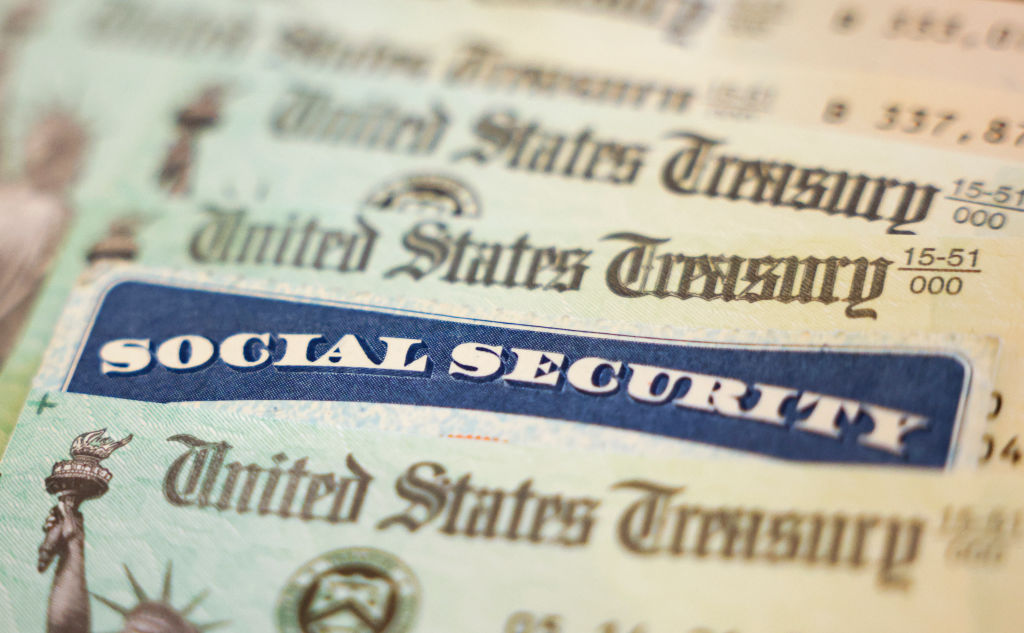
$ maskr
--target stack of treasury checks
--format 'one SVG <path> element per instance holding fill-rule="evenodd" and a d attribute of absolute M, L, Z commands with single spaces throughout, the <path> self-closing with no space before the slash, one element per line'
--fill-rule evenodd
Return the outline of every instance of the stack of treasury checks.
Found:
<path fill-rule="evenodd" d="M 302 633 L 836 633 L 872 631 L 979 633 L 1020 631 L 1024 555 L 1024 2 L 933 0 L 295 0 L 1 0 L 0 5 L 0 565 L 0 633 L 196 633 L 207 631 Z"/>

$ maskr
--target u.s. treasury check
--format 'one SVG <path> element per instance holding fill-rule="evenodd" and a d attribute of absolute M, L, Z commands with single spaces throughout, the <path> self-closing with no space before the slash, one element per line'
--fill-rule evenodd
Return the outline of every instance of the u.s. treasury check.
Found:
<path fill-rule="evenodd" d="M 361 5 L 359 25 L 320 14 L 326 4 L 292 11 L 280 6 L 194 5 L 124 2 L 67 2 L 54 7 L 8 77 L 11 165 L 50 164 L 55 168 L 9 182 L 7 213 L 49 217 L 49 234 L 36 241 L 57 243 L 68 226 L 63 252 L 17 352 L 7 359 L 0 390 L 5 428 L 11 425 L 70 286 L 88 260 L 116 257 L 191 267 L 238 265 L 246 274 L 333 285 L 339 271 L 360 271 L 378 230 L 406 230 L 413 217 L 445 224 L 475 218 L 473 235 L 438 237 L 428 225 L 408 242 L 430 262 L 444 260 L 484 239 L 505 243 L 507 253 L 550 248 L 565 268 L 582 221 L 596 229 L 587 241 L 619 232 L 648 236 L 751 233 L 813 236 L 829 234 L 1011 235 L 1024 233 L 1024 171 L 1014 159 L 1024 143 L 1018 121 L 986 104 L 1013 104 L 1014 96 L 989 97 L 942 84 L 769 67 L 753 72 L 713 62 L 667 43 L 688 79 L 662 73 L 661 49 L 631 46 L 616 63 L 590 45 L 558 56 L 562 36 L 514 41 L 488 5 L 467 14 L 429 3 L 402 3 L 414 31 L 393 23 L 385 5 Z M 941 151 L 892 140 L 918 140 L 963 151 Z M 17 262 L 18 270 L 42 270 L 47 252 L 36 262 Z M 130 107 L 121 97 L 126 83 L 135 87 Z M 574 287 L 572 273 L 549 288 Z M 353 256 L 341 262 L 338 253 L 351 247 Z M 876 138 L 838 133 L 848 128 Z M 644 321 L 645 310 L 625 319 Z"/>
<path fill-rule="evenodd" d="M 99 88 L 134 66 L 149 70 L 139 77 L 143 85 L 223 76 L 226 82 L 240 70 L 272 70 L 293 78 L 337 82 L 370 78 L 376 82 L 458 88 L 456 93 L 485 91 L 502 97 L 551 99 L 570 107 L 586 105 L 609 109 L 796 123 L 813 127 L 849 128 L 884 138 L 942 145 L 1014 159 L 1024 150 L 1020 116 L 1024 12 L 1010 3 L 975 2 L 969 31 L 984 30 L 983 22 L 992 23 L 992 39 L 1009 27 L 1012 43 L 1001 51 L 945 47 L 907 37 L 877 38 L 895 49 L 860 45 L 878 25 L 863 25 L 859 35 L 807 38 L 807 33 L 831 33 L 829 16 L 900 14 L 911 33 L 917 20 L 939 29 L 934 9 L 834 6 L 818 2 L 740 2 L 713 8 L 706 2 L 565 2 L 383 0 L 373 3 L 306 2 L 302 6 L 256 3 L 105 0 L 101 2 L 68 2 L 51 8 L 20 62 L 17 85 L 23 101 L 81 96 L 85 81 L 109 107 L 125 112 L 118 93 Z M 694 9 L 693 25 L 701 15 L 757 13 L 756 5 L 787 6 L 782 12 L 761 11 L 766 33 L 748 37 L 729 37 L 738 23 L 733 16 L 706 44 L 681 47 L 667 38 L 651 37 L 651 27 L 680 22 L 662 19 Z M 800 63 L 777 63 L 776 56 L 792 57 L 792 47 L 815 49 L 814 55 L 799 51 Z M 41 74 L 56 63 L 82 78 Z M 653 22 L 616 20 L 630 12 L 649 14 Z M 142 113 L 152 101 L 142 97 L 130 109 Z M 957 19 L 953 7 L 936 11 Z M 983 17 L 978 6 L 998 9 Z M 813 63 L 832 57 L 837 63 Z M 712 19 L 699 26 L 715 28 Z M 922 72 L 929 65 L 939 72 Z"/>
<path fill-rule="evenodd" d="M 129 269 L 102 278 L 71 300 L 35 388 L 156 402 L 225 402 L 230 409 L 310 420 L 328 420 L 417 434 L 482 437 L 524 444 L 685 455 L 730 451 L 794 460 L 973 469 L 984 452 L 983 437 L 991 404 L 994 341 L 952 336 L 854 334 L 765 331 L 746 333 L 590 322 L 564 317 L 523 316 L 405 300 L 397 304 L 369 296 L 349 298 L 336 292 L 303 295 L 285 284 L 262 289 L 146 273 Z"/>
<path fill-rule="evenodd" d="M 314 631 L 627 633 L 685 631 L 848 633 L 876 630 L 995 633 L 1019 630 L 1017 597 L 1024 574 L 1019 480 L 964 473 L 952 475 L 741 461 L 662 460 L 345 430 L 343 419 L 318 423 L 234 416 L 198 409 L 51 392 L 45 408 L 27 407 L 3 462 L 0 509 L 3 514 L 0 627 L 11 632 L 78 630 L 143 630 L 154 621 L 196 631 L 220 621 L 222 630 L 296 633 Z"/>
<path fill-rule="evenodd" d="M 450 0 L 430 4 L 460 11 L 466 21 L 494 21 L 506 25 L 510 31 L 536 33 L 539 39 L 553 32 L 572 35 L 565 38 L 576 47 L 596 46 L 600 40 L 665 51 L 673 47 L 707 58 L 725 58 L 748 64 L 756 60 L 788 65 L 819 68 L 832 72 L 883 73 L 957 80 L 1019 91 L 1024 87 L 1020 71 L 1024 54 L 1024 10 L 1016 2 L 939 0 L 930 2 L 870 0 L 855 1 L 817 0 L 740 0 L 733 2 L 711 2 L 704 0 L 607 1 L 603 0 Z M 629 54 L 623 46 L 612 49 L 615 57 Z"/>
<path fill-rule="evenodd" d="M 948 260 L 948 264 L 908 277 L 908 294 L 921 302 L 964 302 L 965 275 L 978 276 L 979 249 L 962 242 L 888 240 L 884 247 L 865 248 L 851 241 L 833 253 L 799 236 L 886 233 L 1015 234 L 1015 195 L 1009 185 L 1018 168 L 982 159 L 948 154 L 940 166 L 912 163 L 910 146 L 897 149 L 873 141 L 846 138 L 842 146 L 812 149 L 812 139 L 785 141 L 816 158 L 772 163 L 725 154 L 725 139 L 681 128 L 668 135 L 650 132 L 668 144 L 655 173 L 637 153 L 629 176 L 634 184 L 609 182 L 618 178 L 607 163 L 628 156 L 602 148 L 595 131 L 585 129 L 570 140 L 544 135 L 531 142 L 532 124 L 519 131 L 511 113 L 488 112 L 435 157 L 382 148 L 325 145 L 316 137 L 289 138 L 291 124 L 305 130 L 308 103 L 321 103 L 319 95 L 282 84 L 283 100 L 258 94 L 240 111 L 269 116 L 282 125 L 263 136 L 248 115 L 228 118 L 201 141 L 201 150 L 178 176 L 158 179 L 164 133 L 149 133 L 144 154 L 153 158 L 152 168 L 111 175 L 79 202 L 81 217 L 28 338 L 39 347 L 83 259 L 128 258 L 150 264 L 233 271 L 309 283 L 440 293 L 465 302 L 506 300 L 500 293 L 511 289 L 534 310 L 576 302 L 568 297 L 587 285 L 594 288 L 597 252 L 615 258 L 618 272 L 606 279 L 611 295 L 630 299 L 671 295 L 664 285 L 701 275 L 708 264 L 700 256 L 728 255 L 732 272 L 722 272 L 731 289 L 682 290 L 678 298 L 727 306 L 738 292 L 748 313 L 739 322 L 703 319 L 701 326 L 776 328 L 790 320 L 760 322 L 752 313 L 768 314 L 746 304 L 833 303 L 833 290 L 791 285 L 796 277 L 834 274 L 850 278 L 835 289 L 843 310 L 815 311 L 806 327 L 838 329 L 875 311 L 865 306 L 883 291 L 885 277 Z M 673 309 L 648 310 L 651 299 L 620 304 L 623 320 L 677 321 L 680 303 L 663 301 Z M 914 174 L 938 168 L 972 170 L 988 165 L 999 179 L 953 178 L 945 190 Z M 842 152 L 857 146 L 876 174 L 899 174 L 900 178 L 876 177 L 844 168 L 852 159 Z M 763 265 L 780 272 L 784 264 L 789 285 L 757 286 Z M 658 276 L 645 275 L 642 284 L 632 269 L 657 256 Z M 568 161 L 560 173 L 549 173 L 537 160 Z M 14 361 L 26 375 L 33 366 L 31 352 Z M 733 272 L 753 283 L 748 291 L 734 286 Z M 1010 246 L 999 260 L 1009 266 L 1018 253 Z M 835 167 L 813 167 L 828 152 Z M 888 310 L 899 327 L 917 326 Z M 997 309 L 981 318 L 998 320 L 1006 316 Z M 885 262 L 900 262 L 907 271 L 890 270 Z M 718 129 L 742 132 L 739 122 Z M 766 237 L 736 240 L 739 232 Z M 975 321 L 970 332 L 990 334 Z M 443 125 L 416 128 L 438 134 Z M 777 235 L 793 245 L 780 250 Z M 766 136 L 755 141 L 769 152 Z M 241 146 L 250 160 L 237 161 Z M 472 255 L 484 248 L 486 262 Z"/>

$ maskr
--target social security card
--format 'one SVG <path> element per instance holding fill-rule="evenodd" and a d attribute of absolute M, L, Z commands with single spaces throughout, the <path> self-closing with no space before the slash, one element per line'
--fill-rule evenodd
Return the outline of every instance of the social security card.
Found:
<path fill-rule="evenodd" d="M 970 463 L 977 451 L 985 412 L 971 393 L 986 393 L 994 347 L 991 341 L 958 337 L 894 337 L 768 332 L 741 333 L 587 323 L 419 301 L 402 304 L 366 297 L 327 297 L 325 292 L 254 282 L 237 283 L 181 273 L 156 273 L 127 265 L 82 287 L 70 303 L 36 387 L 150 402 L 205 402 L 242 410 L 331 419 L 345 426 L 377 426 L 421 434 L 467 436 L 518 443 L 642 451 L 653 445 L 690 453 L 716 449 L 790 460 L 901 465 L 936 468 Z"/>

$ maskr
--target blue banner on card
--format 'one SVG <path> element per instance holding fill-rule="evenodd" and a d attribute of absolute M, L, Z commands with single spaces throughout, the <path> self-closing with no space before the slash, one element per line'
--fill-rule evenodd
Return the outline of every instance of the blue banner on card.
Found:
<path fill-rule="evenodd" d="M 529 415 L 626 429 L 795 460 L 945 466 L 953 448 L 969 372 L 956 355 L 893 349 L 812 349 L 767 345 L 701 344 L 545 328 L 341 304 L 321 303 L 136 282 L 121 282 L 105 295 L 66 387 L 68 391 L 154 402 L 234 400 L 317 400 L 408 404 Z"/>

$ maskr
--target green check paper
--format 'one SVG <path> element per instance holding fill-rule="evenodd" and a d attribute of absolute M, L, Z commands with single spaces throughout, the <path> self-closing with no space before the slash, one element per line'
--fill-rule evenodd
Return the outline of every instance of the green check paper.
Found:
<path fill-rule="evenodd" d="M 91 262 L 127 258 L 139 264 L 377 294 L 633 323 L 753 330 L 919 332 L 1001 337 L 1004 352 L 988 399 L 1002 450 L 1024 424 L 1022 345 L 1018 241 L 1024 233 L 1024 129 L 1011 113 L 1024 111 L 1024 102 L 1003 71 L 1020 51 L 946 48 L 939 54 L 930 42 L 878 36 L 889 12 L 874 6 L 845 35 L 830 29 L 839 3 L 791 2 L 745 54 L 758 64 L 735 63 L 747 2 L 714 8 L 687 46 L 668 36 L 666 17 L 697 3 L 638 3 L 665 17 L 647 25 L 599 11 L 571 10 L 600 3 L 377 0 L 371 3 L 65 0 L 39 16 L 37 32 L 18 47 L 19 63 L 9 69 L 6 143 L 11 189 L 0 196 L 11 229 L 0 233 L 21 247 L 18 230 L 50 217 L 37 234 L 62 245 L 57 256 L 43 248 L 11 264 L 22 292 L 1 293 L 0 318 L 22 333 L 0 374 L 0 445 L 5 441 L 76 278 Z M 1020 6 L 990 2 L 963 27 L 963 37 L 985 32 L 991 24 L 1020 23 Z M 927 63 L 935 71 L 914 78 L 879 72 L 878 60 L 848 53 L 857 42 L 918 68 Z M 825 69 L 763 62 L 806 54 L 808 45 L 844 62 Z M 36 283 L 51 258 L 50 277 L 27 314 Z M 0 324 L 0 358 L 14 340 Z"/>
<path fill-rule="evenodd" d="M 0 629 L 7 631 L 198 631 L 203 630 L 305 632 L 524 632 L 815 631 L 916 630 L 987 633 L 1020 630 L 1016 601 L 1024 571 L 1020 507 L 1011 482 L 991 475 L 950 475 L 745 462 L 670 461 L 595 454 L 576 454 L 476 441 L 421 438 L 340 429 L 333 425 L 239 417 L 175 405 L 149 405 L 96 397 L 34 392 L 3 461 L 0 501 L 4 522 L 0 540 Z"/>
<path fill-rule="evenodd" d="M 291 0 L 0 0 L 0 633 L 1009 633 L 1023 630 L 1019 603 L 1024 580 L 1024 318 L 1024 4 L 985 0 L 899 4 L 880 0 Z"/>

